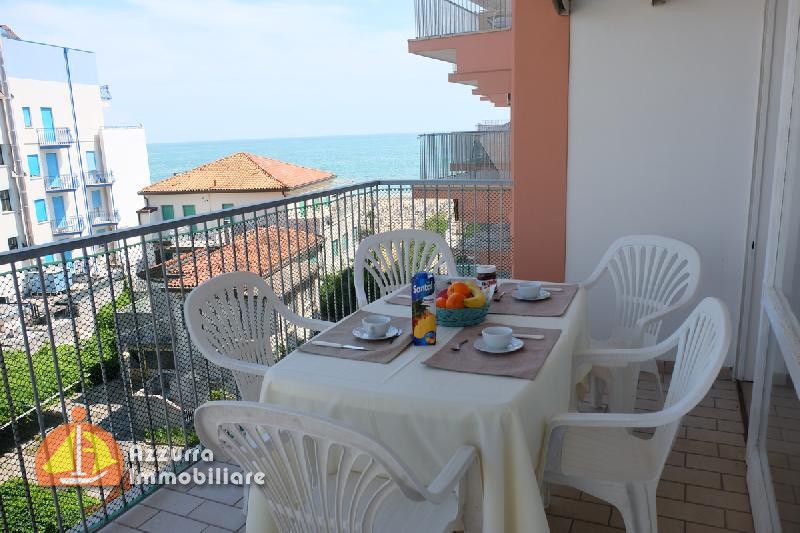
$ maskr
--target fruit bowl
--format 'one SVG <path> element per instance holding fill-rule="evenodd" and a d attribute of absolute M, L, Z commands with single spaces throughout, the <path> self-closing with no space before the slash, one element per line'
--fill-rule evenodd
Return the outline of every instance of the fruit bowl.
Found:
<path fill-rule="evenodd" d="M 460 307 L 456 308 L 448 307 L 441 307 L 437 305 L 436 314 L 437 325 L 447 327 L 464 327 L 478 324 L 484 321 L 490 307 L 495 287 L 491 286 L 485 289 L 479 289 L 476 285 L 473 289 L 481 292 L 484 300 L 483 305 L 476 307 Z"/>

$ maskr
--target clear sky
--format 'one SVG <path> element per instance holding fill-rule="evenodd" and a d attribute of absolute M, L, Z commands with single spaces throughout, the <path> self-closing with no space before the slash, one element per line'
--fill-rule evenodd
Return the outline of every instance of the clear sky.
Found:
<path fill-rule="evenodd" d="M 70 0 L 0 0 L 0 22 L 8 25 L 22 38 L 96 51 L 100 82 L 110 84 L 113 98 L 107 117 L 108 124 L 144 124 L 150 142 L 161 142 L 374 133 L 416 133 L 471 129 L 477 121 L 508 117 L 508 109 L 498 109 L 474 96 L 467 86 L 446 82 L 452 65 L 407 53 L 407 39 L 414 35 L 413 0 L 116 0 L 110 1 Z"/>

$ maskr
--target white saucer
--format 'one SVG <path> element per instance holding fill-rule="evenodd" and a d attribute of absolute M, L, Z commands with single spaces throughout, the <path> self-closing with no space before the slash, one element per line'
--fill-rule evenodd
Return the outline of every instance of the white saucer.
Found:
<path fill-rule="evenodd" d="M 551 292 L 543 289 L 541 289 L 538 298 L 526 298 L 519 295 L 517 290 L 513 291 L 512 296 L 515 299 L 525 301 L 538 301 L 547 299 L 551 297 Z"/>
<path fill-rule="evenodd" d="M 402 332 L 396 327 L 390 325 L 385 335 L 384 336 L 374 337 L 368 335 L 364 329 L 360 326 L 356 328 L 352 331 L 353 335 L 358 338 L 364 340 L 385 340 L 397 336 Z"/>
<path fill-rule="evenodd" d="M 473 344 L 476 349 L 483 352 L 493 354 L 507 354 L 518 350 L 524 346 L 524 342 L 516 337 L 512 337 L 512 341 L 507 347 L 499 349 L 491 348 L 487 346 L 482 338 L 477 339 Z"/>

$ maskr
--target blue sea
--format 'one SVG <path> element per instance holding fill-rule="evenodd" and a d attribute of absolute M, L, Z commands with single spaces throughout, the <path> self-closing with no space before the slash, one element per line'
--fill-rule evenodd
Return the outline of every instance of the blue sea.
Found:
<path fill-rule="evenodd" d="M 337 176 L 335 185 L 368 181 L 376 179 L 419 179 L 419 142 L 415 134 L 368 135 L 234 140 L 184 143 L 157 143 L 148 145 L 151 180 L 154 182 L 236 152 L 243 151 L 288 162 L 334 172 Z"/>

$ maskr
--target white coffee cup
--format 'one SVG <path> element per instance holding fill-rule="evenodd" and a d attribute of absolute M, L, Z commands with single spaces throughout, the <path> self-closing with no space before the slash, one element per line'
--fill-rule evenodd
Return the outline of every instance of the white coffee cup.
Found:
<path fill-rule="evenodd" d="M 391 319 L 389 316 L 381 315 L 371 315 L 362 319 L 363 330 L 364 330 L 368 337 L 382 337 L 386 335 L 389 328 Z"/>
<path fill-rule="evenodd" d="M 517 287 L 517 291 L 518 295 L 522 298 L 529 299 L 535 299 L 540 297 L 541 291 L 542 282 L 534 281 L 526 281 L 518 283 Z"/>
<path fill-rule="evenodd" d="M 492 326 L 483 329 L 481 333 L 483 340 L 487 347 L 498 350 L 508 347 L 512 340 L 513 331 L 510 327 L 496 326 Z"/>

